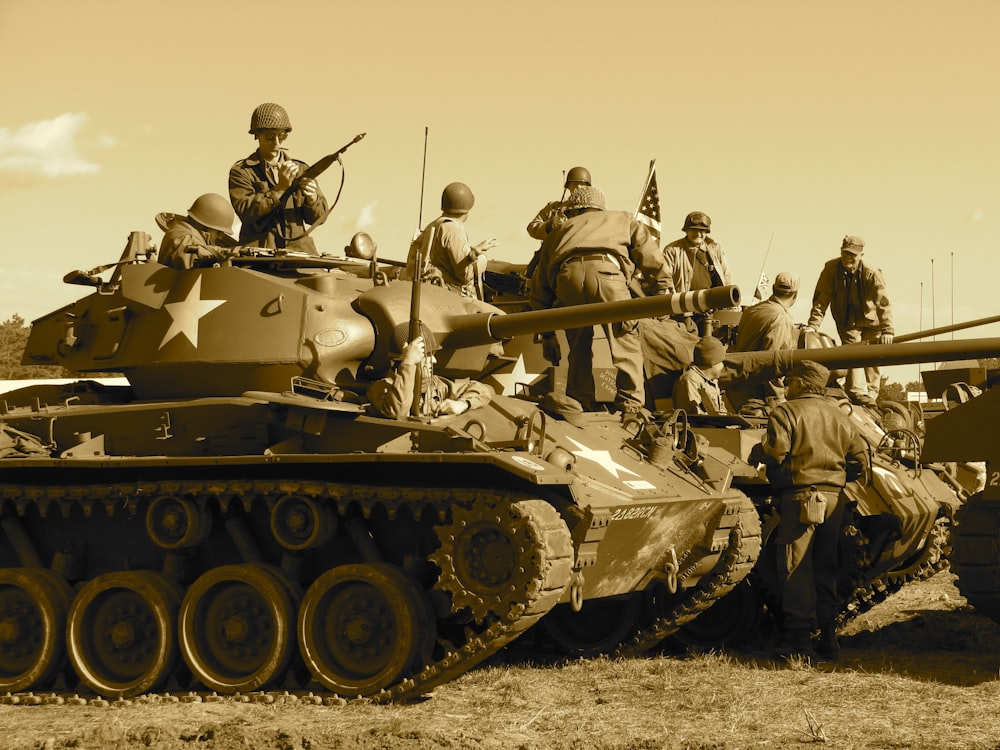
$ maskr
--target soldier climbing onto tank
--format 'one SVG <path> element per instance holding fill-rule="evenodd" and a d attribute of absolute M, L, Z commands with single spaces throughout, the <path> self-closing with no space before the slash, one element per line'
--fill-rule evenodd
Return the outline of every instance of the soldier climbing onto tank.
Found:
<path fill-rule="evenodd" d="M 531 281 L 530 305 L 532 309 L 632 299 L 628 281 L 638 268 L 659 292 L 666 292 L 669 283 L 664 273 L 662 257 L 655 240 L 641 223 L 626 211 L 607 211 L 604 192 L 592 185 L 575 188 L 565 207 L 566 220 L 550 233 L 541 245 L 539 262 Z M 616 371 L 616 402 L 626 418 L 644 406 L 645 396 L 639 337 L 635 321 L 603 325 Z M 594 410 L 596 390 L 593 375 L 593 326 L 566 330 L 570 349 L 566 395 L 580 402 L 586 410 Z M 541 337 L 546 359 L 557 365 L 561 356 L 554 332 Z"/>
<path fill-rule="evenodd" d="M 892 310 L 881 271 L 862 262 L 865 245 L 863 238 L 850 235 L 843 238 L 840 256 L 826 263 L 816 283 L 810 315 L 805 331 L 818 331 L 828 307 L 843 344 L 891 344 L 893 340 Z M 848 370 L 846 388 L 853 403 L 866 406 L 875 406 L 880 391 L 881 375 L 877 366 Z"/>
<path fill-rule="evenodd" d="M 771 541 L 776 547 L 777 574 L 781 583 L 781 605 L 788 641 L 781 655 L 836 661 L 840 657 L 835 624 L 841 605 L 837 592 L 839 537 L 847 500 L 842 490 L 848 481 L 867 480 L 870 470 L 866 445 L 848 416 L 825 394 L 830 372 L 825 366 L 809 360 L 798 363 L 786 376 L 787 400 L 772 409 L 764 438 L 750 451 L 748 463 L 764 465 L 775 494 L 780 521 Z M 820 644 L 814 650 L 810 636 L 818 623 L 820 630 Z"/>
<path fill-rule="evenodd" d="M 166 233 L 161 241 L 157 258 L 161 264 L 179 269 L 190 269 L 195 267 L 208 266 L 227 258 L 234 252 L 235 242 L 232 236 L 235 214 L 228 201 L 221 194 L 209 193 L 200 196 L 195 200 L 184 217 L 173 214 L 162 214 L 157 217 L 158 224 L 166 225 Z"/>
<path fill-rule="evenodd" d="M 241 219 L 240 244 L 282 250 L 319 254 L 314 241 L 307 233 L 307 226 L 322 220 L 328 211 L 327 201 L 315 179 L 298 177 L 309 166 L 304 162 L 290 158 L 282 145 L 293 128 L 285 109 L 276 103 L 263 103 L 252 112 L 249 132 L 258 142 L 258 148 L 247 157 L 238 161 L 231 167 L 229 175 L 229 195 L 234 209 Z"/>
<path fill-rule="evenodd" d="M 373 410 L 380 415 L 395 419 L 403 418 L 411 414 L 416 390 L 419 382 L 421 393 L 418 412 L 422 415 L 432 417 L 461 414 L 486 405 L 491 401 L 494 392 L 488 385 L 466 378 L 453 381 L 437 376 L 433 371 L 437 346 L 433 333 L 421 326 L 423 334 L 406 343 L 409 330 L 408 324 L 402 324 L 394 330 L 392 351 L 400 357 L 394 373 L 373 383 L 368 390 L 368 397 Z"/>
<path fill-rule="evenodd" d="M 421 280 L 431 282 L 440 281 L 449 288 L 469 297 L 482 299 L 478 258 L 496 246 L 496 240 L 491 238 L 474 245 L 470 242 L 465 223 L 475 202 L 475 197 L 470 188 L 462 182 L 452 182 L 442 190 L 441 205 L 442 215 L 428 224 L 410 246 L 404 279 L 414 279 L 420 252 L 429 233 L 433 232 L 433 241 L 423 261 Z"/>

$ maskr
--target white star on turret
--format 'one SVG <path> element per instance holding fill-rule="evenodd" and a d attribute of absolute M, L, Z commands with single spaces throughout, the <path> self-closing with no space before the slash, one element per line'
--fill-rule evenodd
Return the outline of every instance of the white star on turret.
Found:
<path fill-rule="evenodd" d="M 511 371 L 499 373 L 495 372 L 490 374 L 490 378 L 494 380 L 499 384 L 501 395 L 515 395 L 517 383 L 528 384 L 533 383 L 541 373 L 528 373 L 526 370 L 523 355 L 518 355 L 517 359 Z"/>
<path fill-rule="evenodd" d="M 177 336 L 183 334 L 196 349 L 198 345 L 198 331 L 200 319 L 218 307 L 226 302 L 226 300 L 201 300 L 200 291 L 202 278 L 199 274 L 184 300 L 180 302 L 165 303 L 164 307 L 173 320 L 159 347 L 161 349 L 170 341 Z"/>
<path fill-rule="evenodd" d="M 577 441 L 571 437 L 566 438 L 578 446 L 581 450 L 571 451 L 575 456 L 595 462 L 611 473 L 616 479 L 620 479 L 619 471 L 636 476 L 640 476 L 635 472 L 615 462 L 607 450 L 598 450 L 592 449 Z"/>

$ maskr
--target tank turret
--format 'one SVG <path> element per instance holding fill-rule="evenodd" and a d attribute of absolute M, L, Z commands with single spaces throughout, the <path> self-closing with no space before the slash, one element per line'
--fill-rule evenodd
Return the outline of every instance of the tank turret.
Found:
<path fill-rule="evenodd" d="M 312 256 L 260 254 L 235 257 L 219 267 L 177 271 L 154 262 L 119 264 L 115 279 L 88 297 L 34 321 L 23 360 L 25 364 L 61 365 L 76 373 L 124 373 L 139 399 L 236 395 L 248 391 L 282 391 L 295 376 L 348 388 L 360 388 L 389 369 L 389 346 L 396 326 L 410 319 L 411 282 L 396 281 L 373 284 L 370 262 L 340 261 Z M 471 377 L 482 371 L 494 343 L 519 334 L 700 310 L 719 304 L 737 304 L 739 297 L 736 287 L 596 305 L 584 312 L 567 308 L 506 315 L 498 308 L 424 283 L 420 318 L 444 347 L 438 358 L 441 375 Z M 71 279 L 94 277 L 77 272 Z"/>

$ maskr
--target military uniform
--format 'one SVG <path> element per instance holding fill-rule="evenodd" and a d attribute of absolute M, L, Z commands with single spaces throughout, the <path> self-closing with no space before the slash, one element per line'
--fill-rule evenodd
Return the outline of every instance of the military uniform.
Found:
<path fill-rule="evenodd" d="M 307 225 L 312 225 L 327 213 L 328 203 L 318 186 L 315 200 L 310 201 L 301 190 L 295 190 L 278 210 L 279 202 L 283 191 L 277 189 L 277 171 L 266 164 L 256 150 L 247 157 L 236 162 L 231 168 L 229 175 L 229 193 L 232 204 L 242 223 L 239 238 L 240 244 L 275 249 L 288 248 L 318 254 L 317 248 L 311 236 L 306 236 Z M 302 173 L 308 166 L 305 162 L 292 159 Z M 287 160 L 283 152 L 278 161 Z"/>
<path fill-rule="evenodd" d="M 690 414 L 724 415 L 728 413 L 718 381 L 708 376 L 696 365 L 692 364 L 686 368 L 674 386 L 673 395 L 674 408 L 683 409 Z"/>
<path fill-rule="evenodd" d="M 730 348 L 730 352 L 747 352 L 774 351 L 797 348 L 798 330 L 786 307 L 773 295 L 767 299 L 744 310 L 741 316 L 735 342 Z M 738 410 L 750 399 L 765 400 L 769 397 L 783 398 L 784 389 L 780 379 L 757 383 L 742 382 L 738 380 L 726 385 L 726 393 L 734 409 Z"/>
<path fill-rule="evenodd" d="M 834 321 L 843 344 L 864 343 L 876 343 L 883 335 L 893 335 L 892 311 L 882 272 L 859 261 L 858 269 L 849 272 L 838 257 L 826 263 L 817 281 L 807 326 L 818 329 L 828 308 Z M 849 370 L 846 385 L 848 391 L 858 403 L 871 402 L 878 397 L 881 377 L 877 366 Z"/>
<path fill-rule="evenodd" d="M 643 225 L 627 212 L 603 210 L 604 196 L 597 188 L 587 187 L 577 188 L 570 200 L 571 207 L 592 209 L 571 217 L 550 233 L 541 246 L 538 265 L 532 278 L 530 302 L 532 309 L 631 299 L 628 282 L 637 268 L 650 279 L 661 294 L 667 290 L 668 282 L 663 270 L 662 256 L 656 242 Z M 639 336 L 635 321 L 604 325 L 613 363 L 617 370 L 617 401 L 623 404 L 636 403 L 643 406 L 645 397 Z M 565 331 L 570 347 L 566 393 L 589 409 L 593 407 L 595 395 L 593 376 L 593 326 Z M 573 198 L 581 195 L 594 201 L 583 207 Z"/>
<path fill-rule="evenodd" d="M 837 592 L 838 563 L 837 550 L 846 500 L 842 492 L 846 482 L 866 476 L 869 469 L 866 445 L 848 417 L 832 399 L 815 392 L 799 393 L 798 386 L 791 383 L 792 377 L 810 380 L 815 391 L 824 387 L 830 371 L 814 363 L 801 363 L 789 373 L 789 400 L 778 405 L 771 412 L 765 437 L 751 450 L 750 463 L 763 463 L 775 493 L 780 520 L 772 542 L 776 545 L 777 572 L 782 582 L 782 607 L 786 628 L 808 641 L 808 634 L 818 622 L 825 635 L 835 640 L 835 620 L 840 608 Z M 821 522 L 805 522 L 802 516 L 803 503 L 817 496 L 825 501 Z"/>
<path fill-rule="evenodd" d="M 203 233 L 186 218 L 178 218 L 166 231 L 160 245 L 157 258 L 161 264 L 178 269 L 187 269 L 210 264 L 227 257 L 229 249 L 208 244 Z M 191 248 L 195 252 L 188 252 Z"/>
<path fill-rule="evenodd" d="M 405 276 L 408 280 L 413 278 L 418 256 L 427 235 L 433 228 L 434 232 L 433 243 L 425 260 L 424 269 L 421 276 L 421 281 L 433 281 L 440 279 L 447 287 L 469 297 L 477 297 L 476 282 L 478 271 L 476 254 L 472 248 L 467 230 L 464 223 L 456 218 L 442 215 L 430 223 L 410 245 Z"/>
<path fill-rule="evenodd" d="M 412 407 L 416 383 L 418 365 L 400 364 L 392 375 L 375 382 L 369 387 L 368 397 L 374 410 L 384 416 L 397 419 L 409 415 Z M 484 406 L 492 400 L 493 392 L 488 385 L 469 379 L 449 380 L 434 375 L 422 396 L 421 413 L 436 417 L 441 403 L 447 399 L 468 401 L 470 410 Z"/>

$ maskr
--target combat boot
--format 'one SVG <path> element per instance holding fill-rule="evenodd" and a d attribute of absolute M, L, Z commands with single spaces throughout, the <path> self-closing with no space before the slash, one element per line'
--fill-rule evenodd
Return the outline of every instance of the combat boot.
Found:
<path fill-rule="evenodd" d="M 839 660 L 840 650 L 835 624 L 832 623 L 821 626 L 820 640 L 815 650 L 822 661 L 836 662 Z"/>
<path fill-rule="evenodd" d="M 811 632 L 809 628 L 793 628 L 788 631 L 785 641 L 785 644 L 779 653 L 781 657 L 787 660 L 797 657 L 806 660 L 816 660 L 817 656 L 811 641 Z"/>

